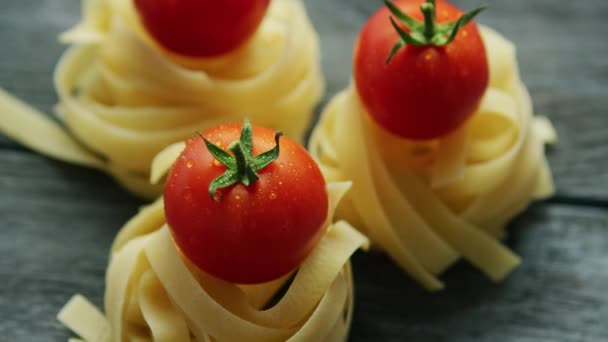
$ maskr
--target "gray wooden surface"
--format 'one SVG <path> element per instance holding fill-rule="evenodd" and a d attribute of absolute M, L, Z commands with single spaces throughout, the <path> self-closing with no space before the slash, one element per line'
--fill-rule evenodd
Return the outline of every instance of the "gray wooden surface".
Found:
<path fill-rule="evenodd" d="M 561 1 L 553 0 L 487 0 L 491 8 L 480 16 L 479 21 L 497 28 L 517 44 L 522 76 L 532 93 L 536 111 L 548 115 L 557 127 L 561 143 L 548 152 L 557 185 L 557 196 L 547 202 L 535 204 L 511 224 L 510 246 L 525 259 L 523 265 L 503 284 L 493 284 L 463 262 L 444 274 L 447 290 L 437 294 L 426 294 L 382 255 L 358 253 L 354 258 L 356 289 L 356 311 L 351 334 L 351 341 L 608 341 L 608 112 L 608 42 L 608 2 L 600 0 Z M 108 248 L 117 228 L 134 213 L 141 202 L 125 193 L 102 173 L 50 160 L 22 148 L 0 135 L 0 341 L 65 341 L 71 334 L 54 319 L 57 311 L 73 293 L 81 292 L 98 304 L 102 302 Z M 3 0 L 0 9 L 0 85 L 47 113 L 56 100 L 52 84 L 53 67 L 64 47 L 57 43 L 55 36 L 78 20 L 80 4 L 77 0 Z M 351 48 L 359 27 L 381 2 L 376 0 L 336 1 L 311 0 L 306 2 L 311 16 L 322 38 L 323 64 L 328 83 L 328 97 L 344 87 L 350 76 Z M 464 9 L 476 6 L 476 0 L 454 1 Z"/>

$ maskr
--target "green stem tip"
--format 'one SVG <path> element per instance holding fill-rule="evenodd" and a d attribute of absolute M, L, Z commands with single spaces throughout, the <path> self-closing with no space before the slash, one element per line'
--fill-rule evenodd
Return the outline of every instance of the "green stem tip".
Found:
<path fill-rule="evenodd" d="M 395 43 L 386 60 L 388 64 L 398 50 L 406 44 L 418 46 L 432 45 L 437 46 L 444 46 L 450 43 L 455 39 L 457 32 L 483 10 L 488 7 L 485 5 L 480 6 L 475 9 L 464 14 L 457 20 L 452 22 L 438 24 L 436 21 L 436 9 L 435 0 L 428 0 L 419 7 L 424 16 L 424 22 L 422 23 L 403 12 L 389 0 L 384 0 L 385 3 L 392 15 L 390 19 L 392 25 L 400 37 L 399 41 Z M 394 18 L 397 20 L 410 31 L 409 33 L 402 29 L 401 25 L 397 24 Z"/>
<path fill-rule="evenodd" d="M 215 145 L 199 134 L 204 141 L 207 148 L 213 157 L 226 167 L 226 171 L 211 182 L 208 189 L 209 194 L 213 201 L 217 202 L 221 202 L 221 193 L 217 190 L 231 186 L 239 182 L 246 186 L 250 186 L 257 181 L 259 177 L 257 173 L 278 158 L 280 150 L 279 143 L 279 138 L 284 134 L 278 130 L 275 135 L 275 147 L 254 157 L 253 154 L 253 138 L 251 125 L 248 119 L 245 119 L 241 132 L 240 139 L 232 142 L 227 148 L 233 153 L 233 155 Z"/>

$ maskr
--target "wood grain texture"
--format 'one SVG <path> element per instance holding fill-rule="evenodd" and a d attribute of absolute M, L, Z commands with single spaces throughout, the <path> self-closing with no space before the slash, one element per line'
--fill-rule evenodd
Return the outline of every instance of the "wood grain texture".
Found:
<path fill-rule="evenodd" d="M 605 292 L 608 287 L 608 212 L 602 209 L 540 204 L 534 206 L 512 223 L 511 236 L 508 243 L 524 260 L 523 265 L 503 284 L 493 284 L 470 266 L 460 263 L 445 274 L 446 291 L 436 294 L 426 293 L 383 255 L 358 252 L 353 261 L 355 273 L 356 307 L 350 341 L 400 341 L 408 339 L 414 341 L 440 340 L 457 341 L 599 341 L 608 339 L 608 297 Z M 11 195 L 0 200 L 0 211 L 5 239 L 0 239 L 0 276 L 5 280 L 0 285 L 0 335 L 11 337 L 9 341 L 64 341 L 70 334 L 54 319 L 57 311 L 73 293 L 80 292 L 101 306 L 104 283 L 104 275 L 110 243 L 118 228 L 137 209 L 138 201 L 125 195 L 105 176 L 96 172 L 89 172 L 18 151 L 4 151 L 0 156 L 0 165 L 4 165 L 0 177 L 3 193 Z"/>
<path fill-rule="evenodd" d="M 502 284 L 493 284 L 471 267 L 462 263 L 449 270 L 443 278 L 447 285 L 447 290 L 437 294 L 430 294 L 421 290 L 381 256 L 357 255 L 354 260 L 355 269 L 365 271 L 355 273 L 358 299 L 353 327 L 353 341 L 379 340 L 386 341 L 421 341 L 434 340 L 459 341 L 608 341 L 608 329 L 605 324 L 608 320 L 608 274 L 604 271 L 608 265 L 607 248 L 608 213 L 604 210 L 538 205 L 512 223 L 511 237 L 507 243 L 524 259 L 523 265 Z"/>
<path fill-rule="evenodd" d="M 536 111 L 552 118 L 560 135 L 560 144 L 548 152 L 557 183 L 558 197 L 552 201 L 534 206 L 513 222 L 509 245 L 524 258 L 524 264 L 503 284 L 495 286 L 462 262 L 443 276 L 449 288 L 440 294 L 426 294 L 383 255 L 358 253 L 354 259 L 356 287 L 356 308 L 351 341 L 430 341 L 603 341 L 608 340 L 608 143 L 608 47 L 603 36 L 608 32 L 608 2 L 597 0 L 565 1 L 490 0 L 490 10 L 481 15 L 479 21 L 497 28 L 517 44 L 522 77 L 531 90 Z M 0 134 L 0 220 L 3 237 L 0 241 L 0 341 L 65 341 L 71 334 L 54 319 L 58 310 L 73 293 L 81 292 L 100 306 L 102 301 L 105 270 L 110 243 L 120 225 L 136 211 L 141 202 L 125 193 L 107 176 L 97 172 L 52 161 L 21 148 Z M 79 0 L 22 0 L 3 2 L 0 12 L 0 85 L 49 114 L 56 100 L 52 83 L 53 68 L 64 47 L 57 43 L 56 35 L 78 21 L 80 6 Z M 370 0 L 306 1 L 311 17 L 321 36 L 324 69 L 328 85 L 327 99 L 349 82 L 352 45 L 360 27 L 381 1 Z M 463 9 L 477 6 L 477 0 L 463 0 L 454 2 Z"/>

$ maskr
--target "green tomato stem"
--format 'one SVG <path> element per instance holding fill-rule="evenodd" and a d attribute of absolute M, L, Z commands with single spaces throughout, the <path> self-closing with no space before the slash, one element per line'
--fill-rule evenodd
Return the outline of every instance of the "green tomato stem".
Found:
<path fill-rule="evenodd" d="M 436 19 L 436 9 L 435 0 L 428 0 L 419 7 L 424 16 L 424 22 L 420 23 L 415 19 L 402 11 L 389 0 L 384 0 L 385 3 L 392 15 L 390 18 L 391 24 L 398 33 L 400 38 L 395 44 L 389 53 L 385 63 L 388 63 L 399 50 L 407 44 L 418 46 L 434 45 L 435 46 L 444 46 L 450 43 L 454 40 L 459 29 L 463 27 L 479 13 L 485 9 L 485 5 L 479 7 L 462 15 L 459 19 L 453 22 L 437 24 Z M 407 28 L 409 33 L 402 29 L 401 25 Z M 397 20 L 402 25 L 397 24 Z"/>
<path fill-rule="evenodd" d="M 247 186 L 251 185 L 259 178 L 256 173 L 252 168 L 252 165 L 250 161 L 250 157 L 247 156 L 240 142 L 235 140 L 228 148 L 233 152 L 236 162 L 237 174 L 241 177 L 240 182 Z"/>
<path fill-rule="evenodd" d="M 427 3 L 423 3 L 420 8 L 424 16 L 424 36 L 428 42 L 432 39 L 435 34 L 435 8 L 434 1 L 427 0 Z"/>
<path fill-rule="evenodd" d="M 278 158 L 280 150 L 279 141 L 282 132 L 278 131 L 275 135 L 275 147 L 254 157 L 252 154 L 253 144 L 252 127 L 246 118 L 242 129 L 240 139 L 229 144 L 228 149 L 234 154 L 232 155 L 202 137 L 209 151 L 213 157 L 226 167 L 226 171 L 211 182 L 208 189 L 210 196 L 214 202 L 221 202 L 221 193 L 217 190 L 231 186 L 239 182 L 249 187 L 259 179 L 257 172 L 264 168 Z"/>

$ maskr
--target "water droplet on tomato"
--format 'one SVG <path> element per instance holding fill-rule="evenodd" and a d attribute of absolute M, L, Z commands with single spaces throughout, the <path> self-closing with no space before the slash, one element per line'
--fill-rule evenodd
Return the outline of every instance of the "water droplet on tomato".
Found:
<path fill-rule="evenodd" d="M 183 196 L 184 200 L 188 202 L 192 201 L 192 194 L 191 190 L 187 189 L 186 191 L 185 189 Z"/>
<path fill-rule="evenodd" d="M 282 163 L 279 163 L 279 167 L 282 168 L 284 167 L 284 163 L 280 162 Z"/>
<path fill-rule="evenodd" d="M 221 163 L 216 159 L 214 159 L 213 164 L 216 166 L 221 166 Z"/>
<path fill-rule="evenodd" d="M 192 168 L 193 166 L 193 162 L 192 160 L 188 160 L 186 163 L 186 165 L 188 168 Z"/>
<path fill-rule="evenodd" d="M 277 198 L 277 194 L 275 192 L 271 192 L 268 197 L 269 197 L 269 199 L 273 200 Z"/>

